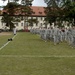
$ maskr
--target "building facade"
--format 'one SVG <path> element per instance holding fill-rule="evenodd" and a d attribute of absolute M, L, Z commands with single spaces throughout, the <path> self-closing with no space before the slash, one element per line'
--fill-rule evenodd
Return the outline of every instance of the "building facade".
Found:
<path fill-rule="evenodd" d="M 27 19 L 25 20 L 31 19 L 35 19 L 39 22 L 35 23 L 32 24 L 34 25 L 30 25 L 30 23 L 29 23 L 24 20 L 19 21 L 21 22 L 14 22 L 14 26 L 15 25 L 17 30 L 24 30 L 26 27 L 27 29 L 34 28 L 38 28 L 45 27 L 45 20 L 46 16 L 45 11 L 45 7 L 31 6 L 31 8 L 33 11 L 33 12 L 30 16 L 26 17 L 27 16 L 22 16 L 22 17 Z M 6 28 L 5 23 L 2 23 L 1 20 L 2 16 L 0 16 L 0 29 L 2 29 Z M 17 15 L 18 15 L 18 14 L 17 13 Z M 49 25 L 48 24 L 48 26 L 49 26 Z"/>

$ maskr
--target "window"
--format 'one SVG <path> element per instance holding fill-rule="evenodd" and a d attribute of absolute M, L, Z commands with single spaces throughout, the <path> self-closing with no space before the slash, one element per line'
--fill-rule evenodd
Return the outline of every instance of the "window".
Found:
<path fill-rule="evenodd" d="M 18 26 L 18 23 L 15 23 L 16 26 Z"/>
<path fill-rule="evenodd" d="M 23 26 L 23 23 L 21 23 L 21 26 Z"/>
<path fill-rule="evenodd" d="M 41 16 L 41 21 L 43 19 Z"/>
<path fill-rule="evenodd" d="M 32 13 L 35 14 L 35 12 Z"/>
<path fill-rule="evenodd" d="M 39 14 L 42 14 L 42 12 L 39 12 Z"/>
<path fill-rule="evenodd" d="M 36 17 L 36 20 L 38 20 L 38 17 Z"/>
<path fill-rule="evenodd" d="M 42 26 L 42 23 L 39 24 Z"/>

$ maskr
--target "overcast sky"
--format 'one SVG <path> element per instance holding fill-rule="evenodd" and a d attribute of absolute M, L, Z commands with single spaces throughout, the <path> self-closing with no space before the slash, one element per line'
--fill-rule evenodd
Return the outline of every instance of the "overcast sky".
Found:
<path fill-rule="evenodd" d="M 35 0 L 32 2 L 33 6 L 47 6 L 45 2 L 44 4 L 44 0 Z"/>
<path fill-rule="evenodd" d="M 44 4 L 44 0 L 34 0 L 32 3 L 33 6 L 42 6 L 46 7 L 47 6 L 45 2 Z M 0 0 L 0 6 L 3 5 L 3 6 L 7 4 L 7 1 L 4 2 Z"/>

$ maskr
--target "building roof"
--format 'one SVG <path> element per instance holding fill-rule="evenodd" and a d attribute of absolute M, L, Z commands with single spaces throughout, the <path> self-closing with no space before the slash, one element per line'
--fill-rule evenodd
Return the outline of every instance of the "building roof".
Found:
<path fill-rule="evenodd" d="M 31 8 L 33 11 L 32 15 L 35 16 L 46 16 L 45 11 L 45 7 L 32 6 Z"/>
<path fill-rule="evenodd" d="M 33 13 L 32 12 L 31 16 L 46 16 L 45 11 L 45 7 L 33 6 L 29 7 L 32 9 Z M 20 11 L 18 11 L 14 14 L 16 15 L 20 15 L 19 14 L 23 15 L 25 14 L 21 14 Z M 6 12 L 6 10 L 3 10 L 3 12 Z"/>

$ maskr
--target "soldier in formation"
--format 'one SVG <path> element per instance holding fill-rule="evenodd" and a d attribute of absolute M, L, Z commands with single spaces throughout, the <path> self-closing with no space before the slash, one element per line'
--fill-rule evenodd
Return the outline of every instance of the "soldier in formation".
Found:
<path fill-rule="evenodd" d="M 70 46 L 75 47 L 75 26 L 73 26 L 70 28 L 61 27 L 55 26 L 54 28 L 52 27 L 47 28 L 49 29 L 45 28 L 38 29 L 34 29 L 30 30 L 33 31 L 31 33 L 39 34 L 41 39 L 45 40 L 45 43 L 48 39 L 49 40 L 54 42 L 54 45 L 56 45 L 60 43 L 61 42 L 66 41 Z"/>

